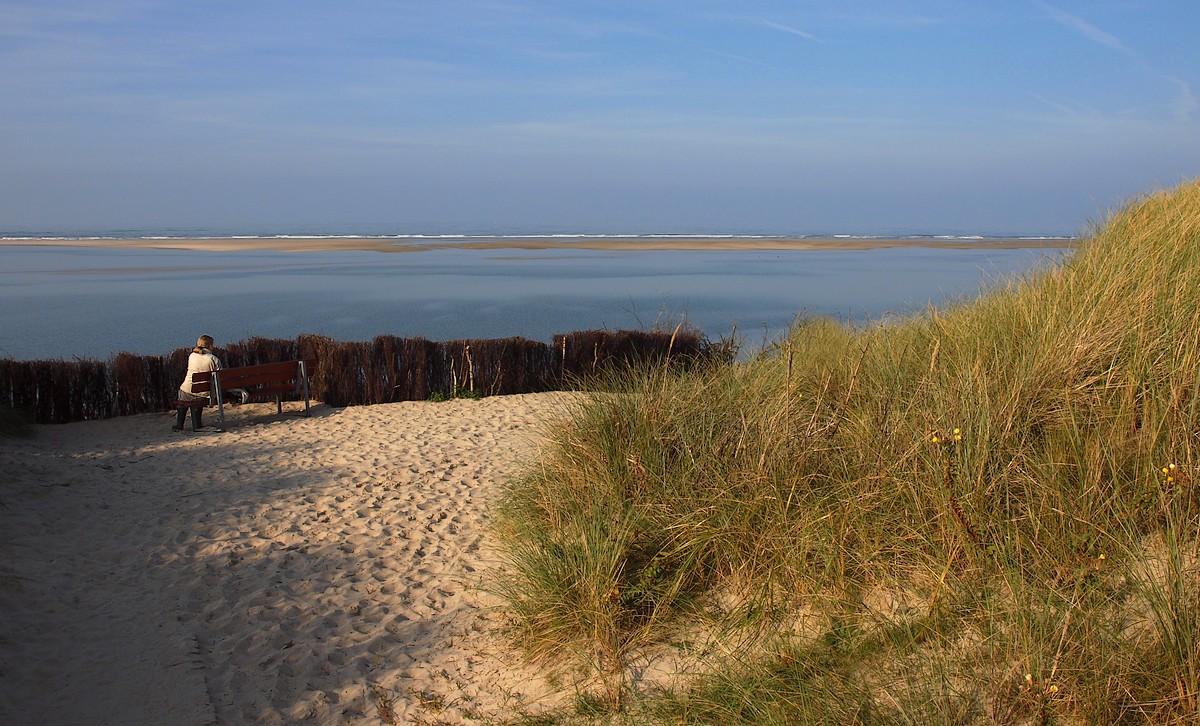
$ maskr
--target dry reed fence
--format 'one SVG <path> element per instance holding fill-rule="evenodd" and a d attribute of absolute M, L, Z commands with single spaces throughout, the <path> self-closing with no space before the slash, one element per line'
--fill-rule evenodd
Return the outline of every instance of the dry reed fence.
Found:
<path fill-rule="evenodd" d="M 216 350 L 226 368 L 302 358 L 318 361 L 311 375 L 315 398 L 335 407 L 427 399 L 434 393 L 492 396 L 573 388 L 580 379 L 618 367 L 668 361 L 682 365 L 729 358 L 729 346 L 712 344 L 698 331 L 652 332 L 599 330 L 555 335 L 551 345 L 521 338 L 437 342 L 419 338 L 378 337 L 368 342 L 344 342 L 317 335 L 302 335 L 295 339 L 251 338 Z M 156 357 L 121 352 L 108 360 L 0 360 L 0 404 L 27 411 L 36 423 L 63 423 L 168 410 L 184 375 L 189 348 Z"/>

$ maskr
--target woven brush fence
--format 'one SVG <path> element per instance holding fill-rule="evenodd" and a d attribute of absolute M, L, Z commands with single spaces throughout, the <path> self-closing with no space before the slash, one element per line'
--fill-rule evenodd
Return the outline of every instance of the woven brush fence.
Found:
<path fill-rule="evenodd" d="M 453 341 L 443 344 L 441 351 L 443 363 L 439 369 L 450 378 L 438 381 L 437 390 L 444 393 L 471 392 L 484 396 L 539 392 L 558 388 L 561 382 L 555 372 L 552 350 L 546 344 L 521 338 Z"/>
<path fill-rule="evenodd" d="M 596 375 L 614 367 L 626 367 L 644 364 L 658 364 L 669 358 L 684 362 L 721 358 L 720 347 L 711 345 L 699 332 L 681 329 L 673 333 L 634 331 L 586 331 L 555 335 L 552 344 L 556 361 L 560 366 L 560 378 Z"/>
<path fill-rule="evenodd" d="M 107 418 L 117 415 L 117 400 L 109 365 L 99 361 L 85 359 L 71 362 L 58 360 L 48 361 L 0 361 L 0 404 L 28 412 L 36 423 L 54 423 Z"/>
<path fill-rule="evenodd" d="M 226 367 L 237 367 L 292 360 L 298 360 L 299 340 L 275 339 L 253 337 L 248 340 L 231 344 L 221 350 L 219 356 Z M 186 349 L 183 358 L 186 366 Z"/>
<path fill-rule="evenodd" d="M 710 344 L 699 332 L 678 330 L 673 333 L 630 331 L 583 331 L 554 336 L 552 345 L 520 338 L 436 342 L 418 338 L 377 337 L 369 342 L 340 342 L 323 336 L 303 335 L 293 340 L 254 338 L 214 350 L 226 368 L 297 359 L 316 360 L 315 368 L 309 371 L 313 397 L 335 407 L 427 399 L 433 394 L 493 396 L 558 390 L 575 386 L 580 380 L 618 368 L 667 362 L 682 365 L 730 360 L 728 347 Z M 18 361 L 0 358 L 0 404 L 29 412 L 36 423 L 62 423 L 168 410 L 185 375 L 189 349 L 184 348 L 160 357 L 120 353 L 106 362 L 91 359 Z"/>

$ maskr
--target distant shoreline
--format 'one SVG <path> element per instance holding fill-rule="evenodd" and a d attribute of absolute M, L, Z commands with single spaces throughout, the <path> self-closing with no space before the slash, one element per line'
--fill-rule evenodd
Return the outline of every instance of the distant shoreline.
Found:
<path fill-rule="evenodd" d="M 879 238 L 863 237 L 791 238 L 753 237 L 626 237 L 514 237 L 471 239 L 450 242 L 426 238 L 362 237 L 130 238 L 20 238 L 0 239 L 0 246 L 66 247 L 232 251 L 318 252 L 339 251 L 413 252 L 452 249 L 495 250 L 509 249 L 532 250 L 571 249 L 617 251 L 642 251 L 665 250 L 695 251 L 864 250 L 909 247 L 960 249 L 985 249 L 1064 248 L 1076 246 L 1080 240 L 1073 238 L 1034 238 L 1004 237 L 969 239 L 958 237 Z"/>

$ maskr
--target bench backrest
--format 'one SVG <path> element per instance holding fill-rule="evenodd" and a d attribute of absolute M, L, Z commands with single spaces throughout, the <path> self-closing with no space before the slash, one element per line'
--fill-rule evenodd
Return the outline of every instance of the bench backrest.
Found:
<path fill-rule="evenodd" d="M 292 381 L 300 382 L 300 361 L 285 361 L 285 362 L 261 364 L 223 369 L 219 371 L 220 384 L 223 389 L 240 388 L 269 383 L 282 383 Z M 308 369 L 312 367 L 312 362 L 306 362 Z"/>
<path fill-rule="evenodd" d="M 218 374 L 222 389 L 241 388 L 256 385 L 270 383 L 300 382 L 300 361 L 293 360 L 281 362 L 220 369 Z M 208 394 L 212 389 L 213 372 L 209 371 L 197 371 L 192 373 L 192 392 L 197 395 Z M 304 362 L 309 373 L 313 369 L 315 361 L 308 359 Z"/>
<path fill-rule="evenodd" d="M 196 371 L 191 374 L 192 385 L 191 390 L 194 395 L 200 395 L 210 393 L 212 386 L 212 371 Z"/>

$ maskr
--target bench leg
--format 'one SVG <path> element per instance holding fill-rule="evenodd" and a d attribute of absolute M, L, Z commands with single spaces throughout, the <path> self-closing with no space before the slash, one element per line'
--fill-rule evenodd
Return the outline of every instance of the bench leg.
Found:
<path fill-rule="evenodd" d="M 301 391 L 304 398 L 304 416 L 310 417 L 310 403 L 311 392 L 309 374 L 307 368 L 307 364 L 303 359 L 298 362 L 298 369 Z"/>

